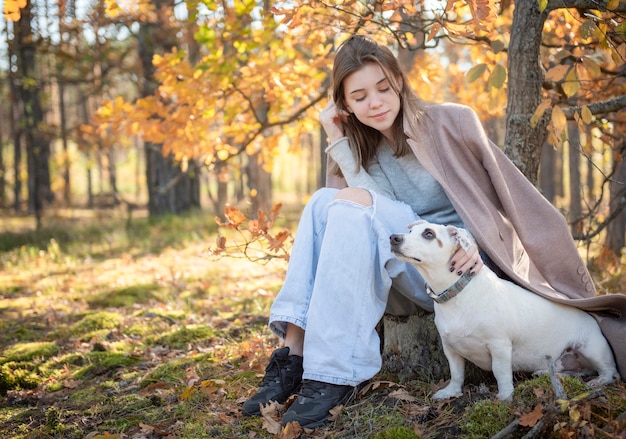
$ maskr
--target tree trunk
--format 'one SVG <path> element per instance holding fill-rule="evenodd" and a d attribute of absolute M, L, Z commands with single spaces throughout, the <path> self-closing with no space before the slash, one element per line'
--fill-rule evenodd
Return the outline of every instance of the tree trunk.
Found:
<path fill-rule="evenodd" d="M 5 109 L 4 102 L 0 102 L 0 208 L 4 208 L 6 205 L 6 172 L 4 156 L 4 136 L 5 130 L 4 121 L 6 120 L 5 113 Z"/>
<path fill-rule="evenodd" d="M 580 140 L 576 123 L 568 122 L 569 138 L 569 178 L 570 212 L 569 217 L 572 234 L 579 234 L 582 230 L 583 223 L 582 219 L 583 215 L 582 209 L 580 159 Z"/>
<path fill-rule="evenodd" d="M 259 210 L 268 211 L 272 206 L 272 188 L 271 173 L 267 172 L 263 167 L 263 165 L 259 160 L 259 154 L 249 155 L 249 157 L 247 169 L 250 198 L 253 215 Z"/>
<path fill-rule="evenodd" d="M 15 34 L 18 74 L 21 81 L 18 87 L 22 104 L 22 113 L 21 117 L 24 128 L 24 137 L 27 155 L 29 200 L 29 210 L 35 213 L 38 228 L 41 228 L 41 217 L 45 202 L 51 202 L 53 198 L 50 182 L 49 162 L 50 154 L 50 146 L 40 127 L 44 124 L 44 115 L 40 98 L 40 88 L 36 81 L 35 68 L 36 53 L 31 24 L 32 16 L 31 3 L 27 2 L 26 6 L 22 9 L 20 19 L 15 25 Z"/>
<path fill-rule="evenodd" d="M 107 152 L 108 166 L 109 181 L 110 189 L 113 194 L 118 194 L 117 181 L 116 167 L 115 160 L 115 153 L 113 149 L 109 149 Z"/>
<path fill-rule="evenodd" d="M 615 164 L 616 170 L 609 185 L 610 195 L 610 211 L 612 212 L 620 206 L 623 206 L 626 201 L 626 187 L 624 183 L 626 180 L 626 162 L 623 153 L 614 152 L 614 160 L 619 161 Z M 619 257 L 626 244 L 626 207 L 622 207 L 620 212 L 608 226 L 606 240 L 606 245 L 613 253 Z"/>
<path fill-rule="evenodd" d="M 15 72 L 17 68 L 14 61 L 16 56 L 15 40 L 10 42 L 8 28 L 5 27 L 6 39 L 9 43 L 7 52 L 8 58 L 7 63 L 9 68 L 7 74 L 10 99 L 9 100 L 9 110 L 8 119 L 10 124 L 9 129 L 10 135 L 13 141 L 14 160 L 13 161 L 13 174 L 14 178 L 13 187 L 13 207 L 15 212 L 19 212 L 22 201 L 21 195 L 22 191 L 22 183 L 20 177 L 21 173 L 20 168 L 22 160 L 21 136 L 21 132 L 19 128 L 19 115 L 21 112 L 21 102 L 18 98 L 19 94 L 18 85 L 18 78 Z"/>
<path fill-rule="evenodd" d="M 546 12 L 540 13 L 538 3 L 533 1 L 517 6 L 514 10 L 508 54 L 508 98 L 506 116 L 506 135 L 503 151 L 524 174 L 531 182 L 536 183 L 537 179 L 542 148 L 547 135 L 547 117 L 542 118 L 535 128 L 531 128 L 530 119 L 542 99 L 542 84 L 544 77 L 543 69 L 540 63 L 540 45 L 544 22 L 547 16 Z"/>
<path fill-rule="evenodd" d="M 65 90 L 64 79 L 59 75 L 58 85 L 60 117 L 60 129 L 63 152 L 63 158 L 62 171 L 64 184 L 63 191 L 63 200 L 67 206 L 71 205 L 71 188 L 70 165 L 70 157 L 68 145 L 67 130 L 67 120 L 65 105 Z"/>
<path fill-rule="evenodd" d="M 150 216 L 160 216 L 168 213 L 177 214 L 200 206 L 199 178 L 182 171 L 179 164 L 175 162 L 172 156 L 164 157 L 161 151 L 161 145 L 145 143 L 146 175 L 148 191 L 148 208 Z M 139 32 L 139 55 L 143 69 L 143 96 L 150 96 L 154 94 L 158 86 L 154 77 L 155 69 L 152 63 L 153 56 L 158 53 L 166 53 L 174 47 L 176 40 L 176 33 L 168 24 L 166 11 L 174 9 L 174 2 L 170 0 L 159 0 L 154 2 L 159 19 L 154 23 L 142 23 Z M 189 169 L 194 169 L 190 164 Z"/>
<path fill-rule="evenodd" d="M 440 337 L 434 322 L 434 314 L 423 311 L 409 316 L 402 317 L 386 315 L 383 320 L 383 372 L 391 373 L 397 376 L 399 380 L 404 382 L 416 379 L 435 383 L 450 379 L 449 365 L 444 353 Z M 466 361 L 465 368 L 465 382 L 477 384 L 494 380 L 491 373 L 482 370 L 472 363 Z"/>

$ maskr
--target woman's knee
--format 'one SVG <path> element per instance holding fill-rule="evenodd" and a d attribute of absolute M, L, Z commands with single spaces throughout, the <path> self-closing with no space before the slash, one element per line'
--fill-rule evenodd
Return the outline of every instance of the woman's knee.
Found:
<path fill-rule="evenodd" d="M 342 189 L 336 194 L 335 199 L 347 200 L 356 203 L 360 204 L 364 206 L 371 206 L 373 201 L 370 192 L 364 189 L 360 188 L 350 187 Z"/>

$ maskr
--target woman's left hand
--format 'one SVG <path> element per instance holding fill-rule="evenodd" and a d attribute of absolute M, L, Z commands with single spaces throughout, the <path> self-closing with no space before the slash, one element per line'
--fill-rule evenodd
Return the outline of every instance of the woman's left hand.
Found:
<path fill-rule="evenodd" d="M 450 271 L 453 272 L 460 276 L 464 273 L 469 270 L 472 276 L 478 273 L 483 266 L 483 262 L 476 245 L 472 245 L 466 252 L 463 248 L 459 247 L 450 260 Z"/>

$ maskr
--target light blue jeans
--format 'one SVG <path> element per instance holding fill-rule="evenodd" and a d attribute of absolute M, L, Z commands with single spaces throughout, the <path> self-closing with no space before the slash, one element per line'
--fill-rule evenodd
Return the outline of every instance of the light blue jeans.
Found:
<path fill-rule="evenodd" d="M 414 267 L 395 258 L 390 249 L 389 238 L 392 233 L 406 233 L 408 224 L 416 220 L 416 216 L 408 205 L 371 192 L 372 206 L 365 206 L 351 201 L 335 198 L 339 190 L 326 188 L 317 191 L 304 208 L 297 230 L 284 283 L 271 308 L 269 327 L 279 336 L 284 338 L 288 322 L 305 329 L 303 358 L 304 374 L 302 378 L 336 384 L 355 386 L 373 377 L 381 368 L 380 340 L 375 328 L 386 310 L 394 314 L 407 315 L 415 312 L 418 306 L 432 312 L 433 305 L 424 288 L 424 280 Z"/>

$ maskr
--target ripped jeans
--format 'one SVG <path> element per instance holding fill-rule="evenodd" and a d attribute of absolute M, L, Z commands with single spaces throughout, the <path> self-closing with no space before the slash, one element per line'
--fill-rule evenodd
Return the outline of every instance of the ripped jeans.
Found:
<path fill-rule="evenodd" d="M 371 192 L 372 206 L 365 206 L 345 199 L 335 199 L 338 189 L 322 188 L 314 194 L 304 209 L 297 230 L 285 281 L 271 308 L 269 325 L 274 333 L 284 338 L 288 322 L 305 329 L 303 359 L 304 373 L 303 378 L 335 384 L 355 386 L 373 377 L 381 368 L 380 342 L 376 327 L 386 310 L 394 314 L 407 315 L 415 312 L 418 307 L 433 312 L 433 303 L 424 290 L 424 280 L 414 267 L 395 258 L 390 249 L 389 236 L 394 233 L 406 233 L 408 224 L 418 219 L 409 206 Z"/>

